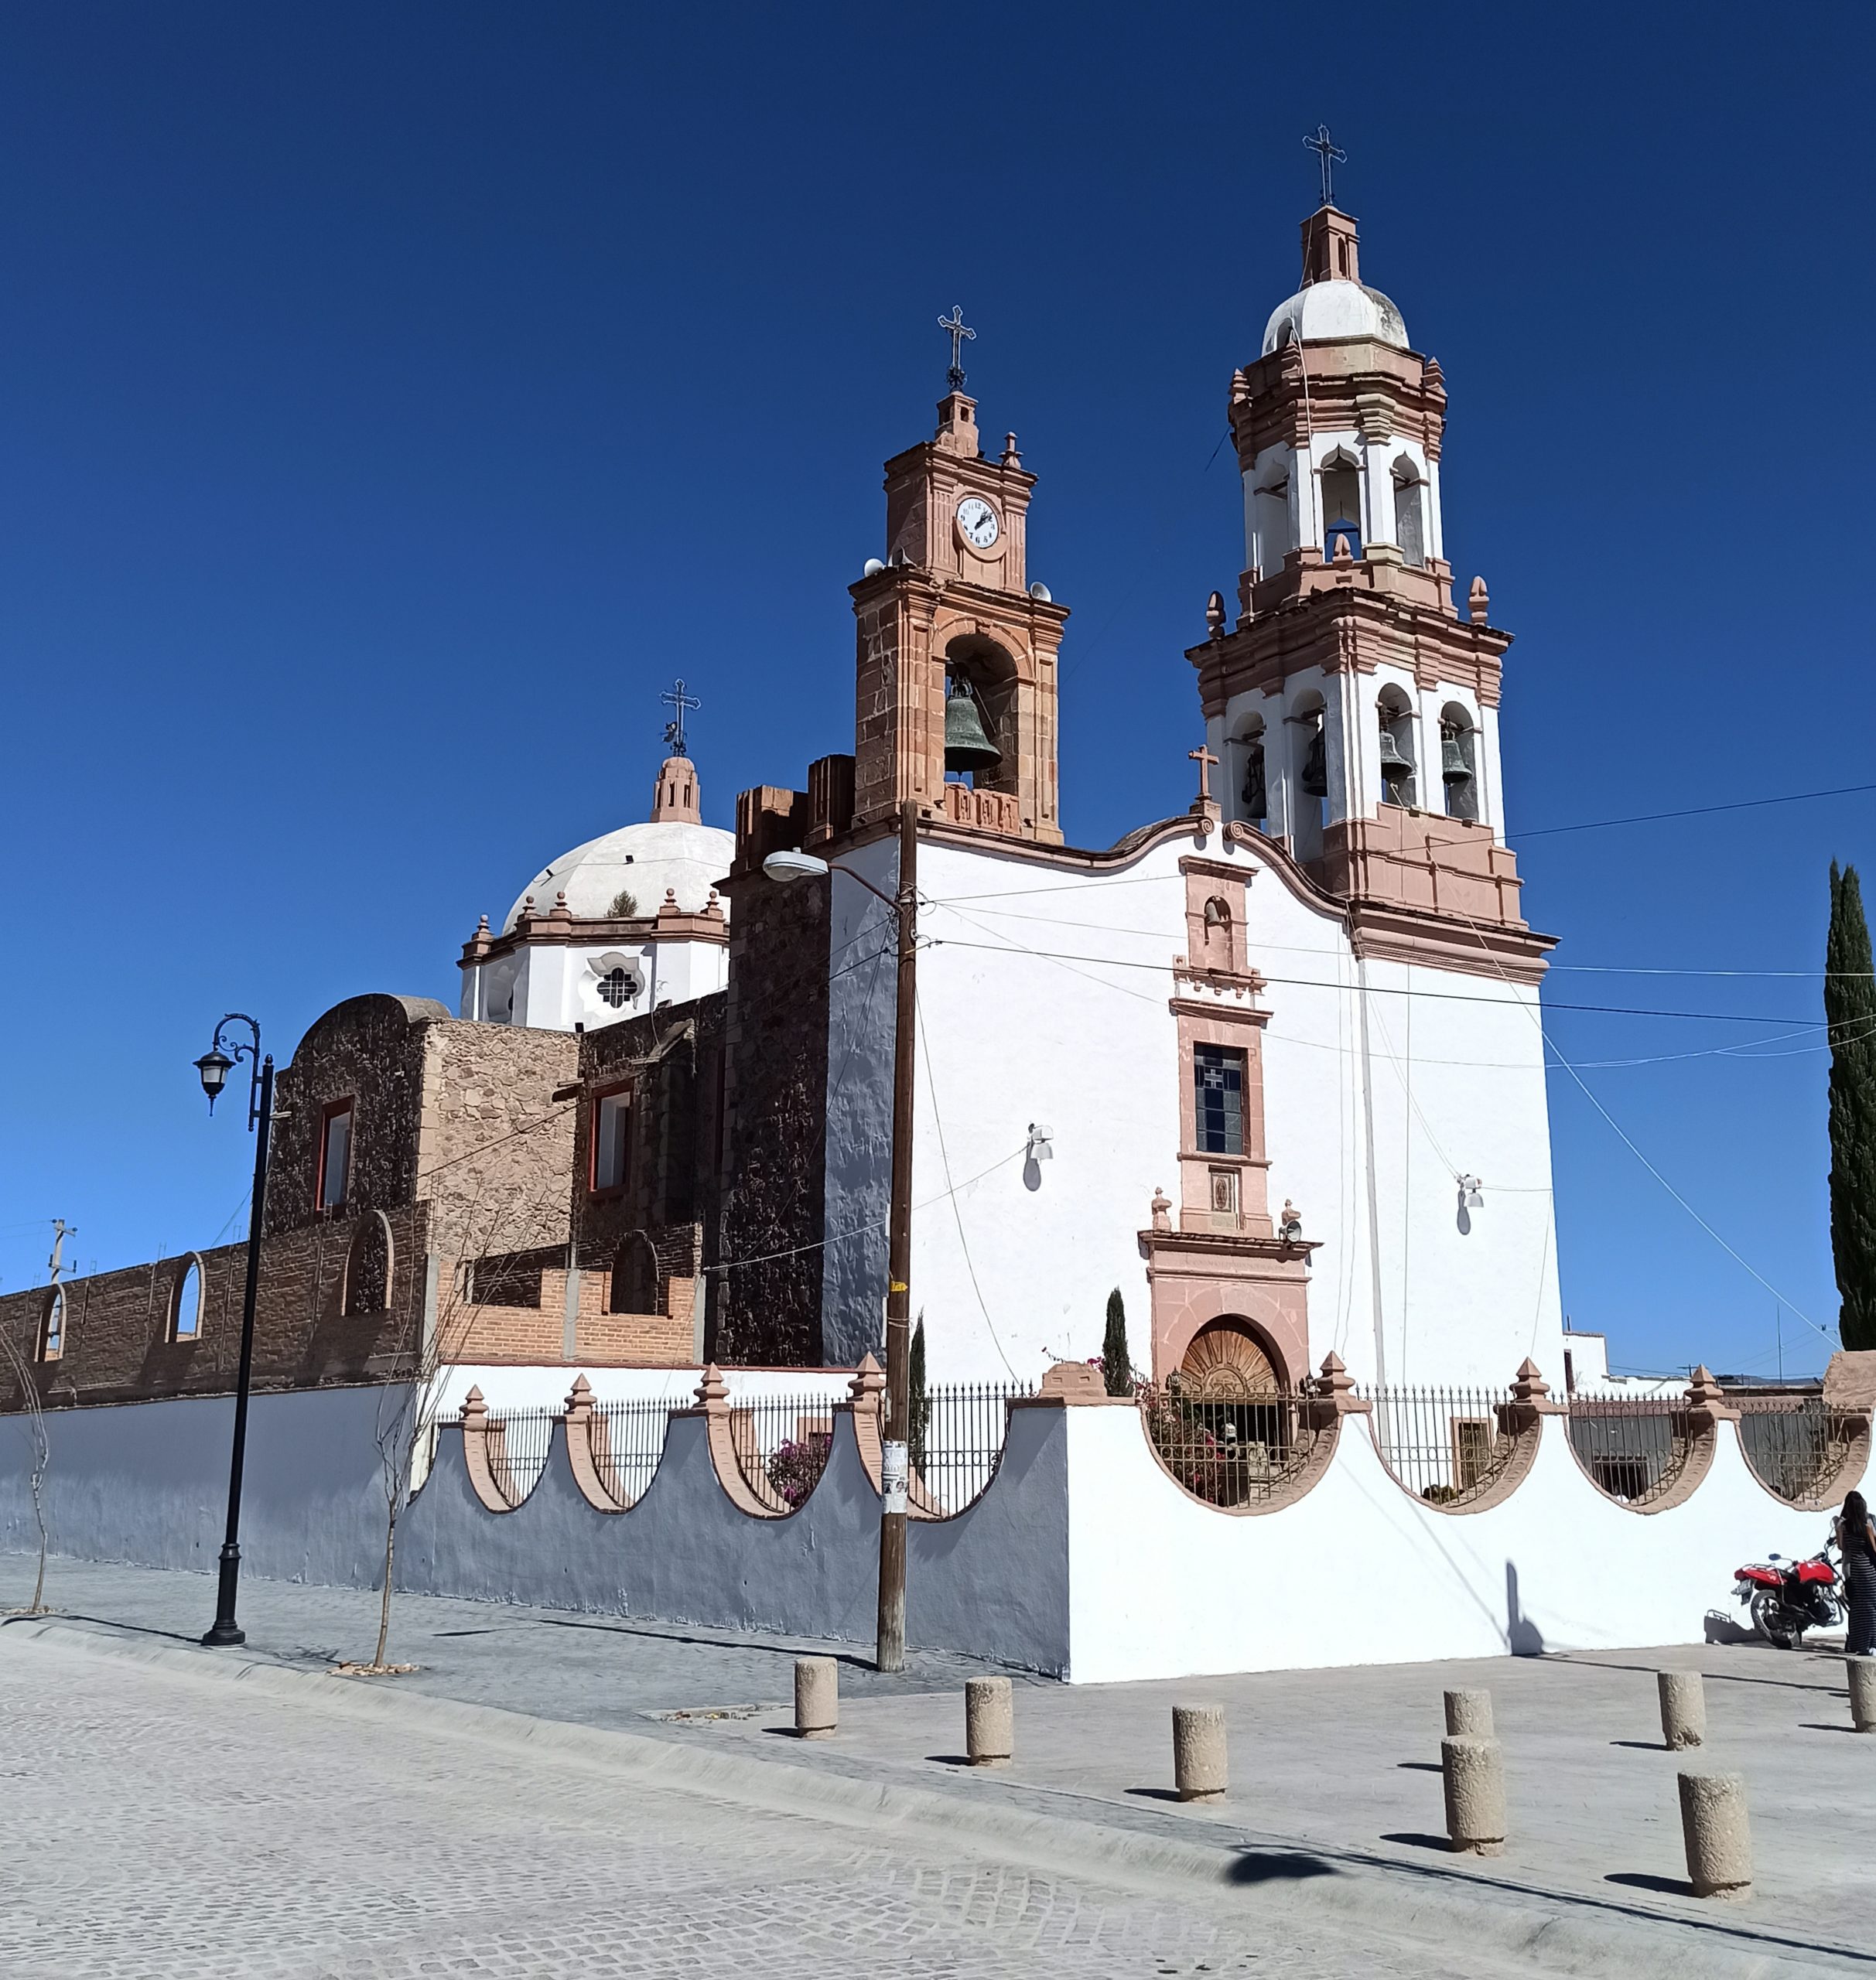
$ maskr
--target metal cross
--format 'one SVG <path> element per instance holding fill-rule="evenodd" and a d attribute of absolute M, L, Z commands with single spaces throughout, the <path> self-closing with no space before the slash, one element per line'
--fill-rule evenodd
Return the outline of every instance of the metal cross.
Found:
<path fill-rule="evenodd" d="M 673 689 L 661 691 L 659 699 L 676 709 L 675 718 L 665 725 L 665 738 L 670 755 L 681 757 L 687 753 L 685 728 L 685 712 L 701 709 L 701 700 L 686 694 L 685 681 L 680 677 L 676 679 Z"/>
<path fill-rule="evenodd" d="M 1198 798 L 1201 807 L 1211 803 L 1208 786 L 1209 770 L 1218 765 L 1220 760 L 1202 744 L 1199 748 L 1188 753 L 1188 758 L 1198 764 L 1199 790 Z"/>
<path fill-rule="evenodd" d="M 961 306 L 955 304 L 950 318 L 941 316 L 938 320 L 939 327 L 948 333 L 952 341 L 952 360 L 948 374 L 948 383 L 951 391 L 962 391 L 966 381 L 965 374 L 962 367 L 962 344 L 964 340 L 975 340 L 976 333 L 963 323 Z"/>
<path fill-rule="evenodd" d="M 1321 167 L 1322 189 L 1321 202 L 1324 207 L 1333 207 L 1332 170 L 1334 162 L 1347 162 L 1347 153 L 1334 145 L 1328 125 L 1321 124 L 1314 136 L 1306 135 L 1303 141 L 1306 147 L 1317 152 Z"/>

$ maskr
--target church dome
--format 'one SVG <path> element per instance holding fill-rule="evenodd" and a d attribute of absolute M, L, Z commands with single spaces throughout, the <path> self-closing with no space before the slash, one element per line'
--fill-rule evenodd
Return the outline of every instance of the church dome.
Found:
<path fill-rule="evenodd" d="M 583 918 L 607 918 L 621 891 L 630 893 L 637 916 L 656 915 L 670 889 L 680 910 L 695 913 L 705 909 L 712 887 L 729 872 L 735 852 L 734 833 L 695 822 L 638 823 L 616 829 L 566 852 L 539 872 L 511 908 L 502 931 L 512 930 L 528 895 L 533 896 L 535 915 L 543 917 L 553 908 L 557 893 L 564 892 L 571 914 Z M 718 903 L 727 917 L 727 900 Z"/>
<path fill-rule="evenodd" d="M 1404 350 L 1410 348 L 1405 322 L 1394 303 L 1382 292 L 1352 280 L 1333 278 L 1314 281 L 1279 306 L 1269 319 L 1263 340 L 1262 354 L 1267 356 L 1294 339 L 1307 343 L 1342 339 L 1367 338 Z"/>

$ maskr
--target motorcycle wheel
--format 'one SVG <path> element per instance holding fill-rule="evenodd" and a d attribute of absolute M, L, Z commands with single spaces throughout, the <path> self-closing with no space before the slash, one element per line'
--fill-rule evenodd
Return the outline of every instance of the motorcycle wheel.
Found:
<path fill-rule="evenodd" d="M 1762 1590 L 1752 1596 L 1750 1613 L 1755 1627 L 1766 1642 L 1774 1647 L 1787 1651 L 1796 1647 L 1797 1633 L 1792 1618 L 1782 1598 L 1772 1591 Z"/>

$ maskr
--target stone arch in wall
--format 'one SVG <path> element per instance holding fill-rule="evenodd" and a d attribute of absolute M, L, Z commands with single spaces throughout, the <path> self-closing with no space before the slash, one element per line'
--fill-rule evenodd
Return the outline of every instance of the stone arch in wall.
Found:
<path fill-rule="evenodd" d="M 1249 1319 L 1234 1313 L 1211 1321 L 1198 1329 L 1185 1347 L 1180 1364 L 1181 1376 L 1201 1384 L 1208 1379 L 1228 1378 L 1248 1391 L 1278 1391 L 1287 1387 L 1287 1371 L 1274 1343 Z"/>
<path fill-rule="evenodd" d="M 1478 773 L 1477 729 L 1470 711 L 1461 703 L 1450 702 L 1440 710 L 1440 728 L 1444 807 L 1448 816 L 1469 821 L 1478 821 L 1480 815 Z"/>
<path fill-rule="evenodd" d="M 200 1256 L 192 1252 L 180 1259 L 171 1291 L 168 1333 L 173 1342 L 192 1342 L 201 1337 L 206 1310 L 206 1274 Z"/>
<path fill-rule="evenodd" d="M 656 1252 L 647 1233 L 637 1230 L 626 1235 L 615 1255 L 610 1282 L 608 1310 L 616 1313 L 655 1313 L 663 1310 L 659 1297 L 660 1275 Z"/>
<path fill-rule="evenodd" d="M 969 775 L 976 789 L 1016 792 L 1019 784 L 1020 745 L 1018 725 L 1019 669 L 1015 657 L 998 640 L 983 633 L 975 632 L 955 637 L 945 644 L 945 662 L 947 697 L 961 684 L 976 702 L 990 743 L 1001 753 L 1001 760 L 994 766 Z"/>
<path fill-rule="evenodd" d="M 1382 780 L 1380 796 L 1383 804 L 1411 807 L 1420 804 L 1418 755 L 1414 706 L 1404 689 L 1392 682 L 1382 688 L 1376 699 L 1376 717 L 1381 739 Z"/>
<path fill-rule="evenodd" d="M 394 1245 L 388 1220 L 381 1211 L 371 1210 L 362 1214 L 347 1251 L 340 1309 L 346 1317 L 388 1312 L 393 1289 Z"/>

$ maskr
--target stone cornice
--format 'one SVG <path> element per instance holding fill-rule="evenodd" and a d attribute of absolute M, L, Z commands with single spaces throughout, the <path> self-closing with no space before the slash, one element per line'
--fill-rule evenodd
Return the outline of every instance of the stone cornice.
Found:
<path fill-rule="evenodd" d="M 637 945 L 650 940 L 682 940 L 727 944 L 730 933 L 723 914 L 678 910 L 652 916 L 625 918 L 547 915 L 521 917 L 512 930 L 497 936 L 473 939 L 465 945 L 458 966 L 464 969 L 511 954 L 524 947 L 559 946 Z"/>

